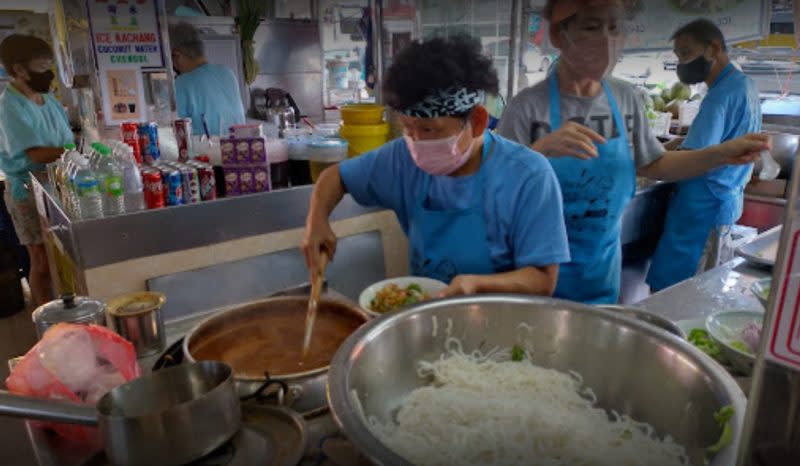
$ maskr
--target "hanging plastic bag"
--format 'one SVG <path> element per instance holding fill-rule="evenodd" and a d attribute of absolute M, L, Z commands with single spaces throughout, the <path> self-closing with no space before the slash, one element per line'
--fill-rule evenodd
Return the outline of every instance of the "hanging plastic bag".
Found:
<path fill-rule="evenodd" d="M 15 394 L 95 405 L 100 398 L 113 388 L 136 378 L 141 374 L 133 344 L 103 326 L 60 323 L 47 330 L 43 337 L 14 367 L 6 381 L 9 391 Z M 97 436 L 97 429 L 88 427 L 60 423 L 42 422 L 38 424 L 51 428 L 62 437 L 78 441 L 94 441 Z"/>

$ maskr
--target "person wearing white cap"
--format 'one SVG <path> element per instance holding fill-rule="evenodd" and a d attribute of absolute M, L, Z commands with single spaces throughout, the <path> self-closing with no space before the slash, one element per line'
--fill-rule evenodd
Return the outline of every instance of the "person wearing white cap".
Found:
<path fill-rule="evenodd" d="M 558 62 L 546 80 L 524 90 L 512 99 L 497 128 L 501 135 L 529 146 L 547 157 L 558 177 L 564 200 L 564 210 L 570 246 L 571 263 L 561 265 L 555 297 L 595 304 L 614 304 L 619 300 L 621 268 L 620 234 L 622 214 L 636 191 L 636 174 L 663 180 L 678 180 L 696 177 L 714 168 L 729 164 L 749 164 L 770 144 L 767 136 L 747 135 L 720 145 L 689 151 L 665 151 L 649 128 L 641 99 L 632 85 L 609 77 L 624 47 L 624 26 L 626 2 L 619 0 L 549 0 L 545 8 L 545 17 L 550 22 L 550 40 L 561 52 Z"/>

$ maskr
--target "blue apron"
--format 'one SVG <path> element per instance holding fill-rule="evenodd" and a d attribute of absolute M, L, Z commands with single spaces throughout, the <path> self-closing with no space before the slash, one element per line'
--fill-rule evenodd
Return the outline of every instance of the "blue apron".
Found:
<path fill-rule="evenodd" d="M 675 191 L 668 208 L 663 232 L 653 256 L 646 280 L 652 291 L 656 292 L 692 277 L 696 274 L 710 233 L 719 226 L 726 226 L 735 223 L 741 215 L 743 200 L 743 185 L 727 189 L 723 186 L 715 183 L 714 177 L 721 176 L 713 170 L 705 175 L 677 183 Z M 729 64 L 711 86 L 712 88 L 733 70 L 733 65 Z"/>
<path fill-rule="evenodd" d="M 437 211 L 426 208 L 426 202 L 431 182 L 432 176 L 424 173 L 424 183 L 415 207 L 410 217 L 408 232 L 410 247 L 409 253 L 412 272 L 415 276 L 423 276 L 439 280 L 449 284 L 455 276 L 463 274 L 494 274 L 495 270 L 492 262 L 485 216 L 483 208 L 483 200 L 485 165 L 490 148 L 494 146 L 494 137 L 487 132 L 483 148 L 480 170 L 474 175 L 472 200 L 466 209 Z"/>
<path fill-rule="evenodd" d="M 664 230 L 654 253 L 646 281 L 654 292 L 661 290 L 694 276 L 697 272 L 699 262 L 711 231 L 719 225 L 721 206 L 725 203 L 712 194 L 704 177 L 697 177 L 677 184 L 674 195 L 670 201 L 665 220 Z"/>
<path fill-rule="evenodd" d="M 555 293 L 556 297 L 592 304 L 617 304 L 619 297 L 621 270 L 621 253 L 620 236 L 622 215 L 636 188 L 636 172 L 627 137 L 627 130 L 617 104 L 607 84 L 602 82 L 603 89 L 608 99 L 617 133 L 616 137 L 607 139 L 605 144 L 597 144 L 598 157 L 591 160 L 582 160 L 572 157 L 547 158 L 558 177 L 564 201 L 564 211 L 571 256 L 571 262 L 561 265 Z M 561 125 L 560 96 L 556 74 L 549 76 L 550 115 L 552 131 L 556 131 Z"/>

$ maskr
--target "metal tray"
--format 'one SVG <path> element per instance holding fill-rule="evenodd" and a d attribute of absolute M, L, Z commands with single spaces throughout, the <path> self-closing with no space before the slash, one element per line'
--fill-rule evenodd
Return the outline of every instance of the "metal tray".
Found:
<path fill-rule="evenodd" d="M 755 264 L 771 267 L 775 265 L 777 250 L 781 234 L 782 226 L 777 226 L 761 234 L 749 243 L 736 249 L 736 254 Z"/>

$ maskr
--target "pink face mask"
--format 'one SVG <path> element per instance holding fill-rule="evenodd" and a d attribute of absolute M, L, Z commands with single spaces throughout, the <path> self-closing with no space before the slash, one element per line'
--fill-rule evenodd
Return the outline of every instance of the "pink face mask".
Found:
<path fill-rule="evenodd" d="M 464 132 L 472 127 L 468 124 L 459 134 L 450 137 L 434 140 L 428 140 L 414 141 L 410 136 L 404 136 L 405 141 L 415 163 L 420 169 L 434 176 L 444 176 L 449 175 L 463 166 L 468 160 L 471 155 L 474 144 L 474 140 L 464 152 L 459 152 L 458 145 L 458 141 Z"/>
<path fill-rule="evenodd" d="M 564 34 L 566 46 L 562 52 L 562 57 L 576 73 L 582 77 L 600 81 L 610 74 L 615 67 L 624 46 L 624 37 L 620 36 L 588 37 L 577 39 L 573 39 Z"/>

